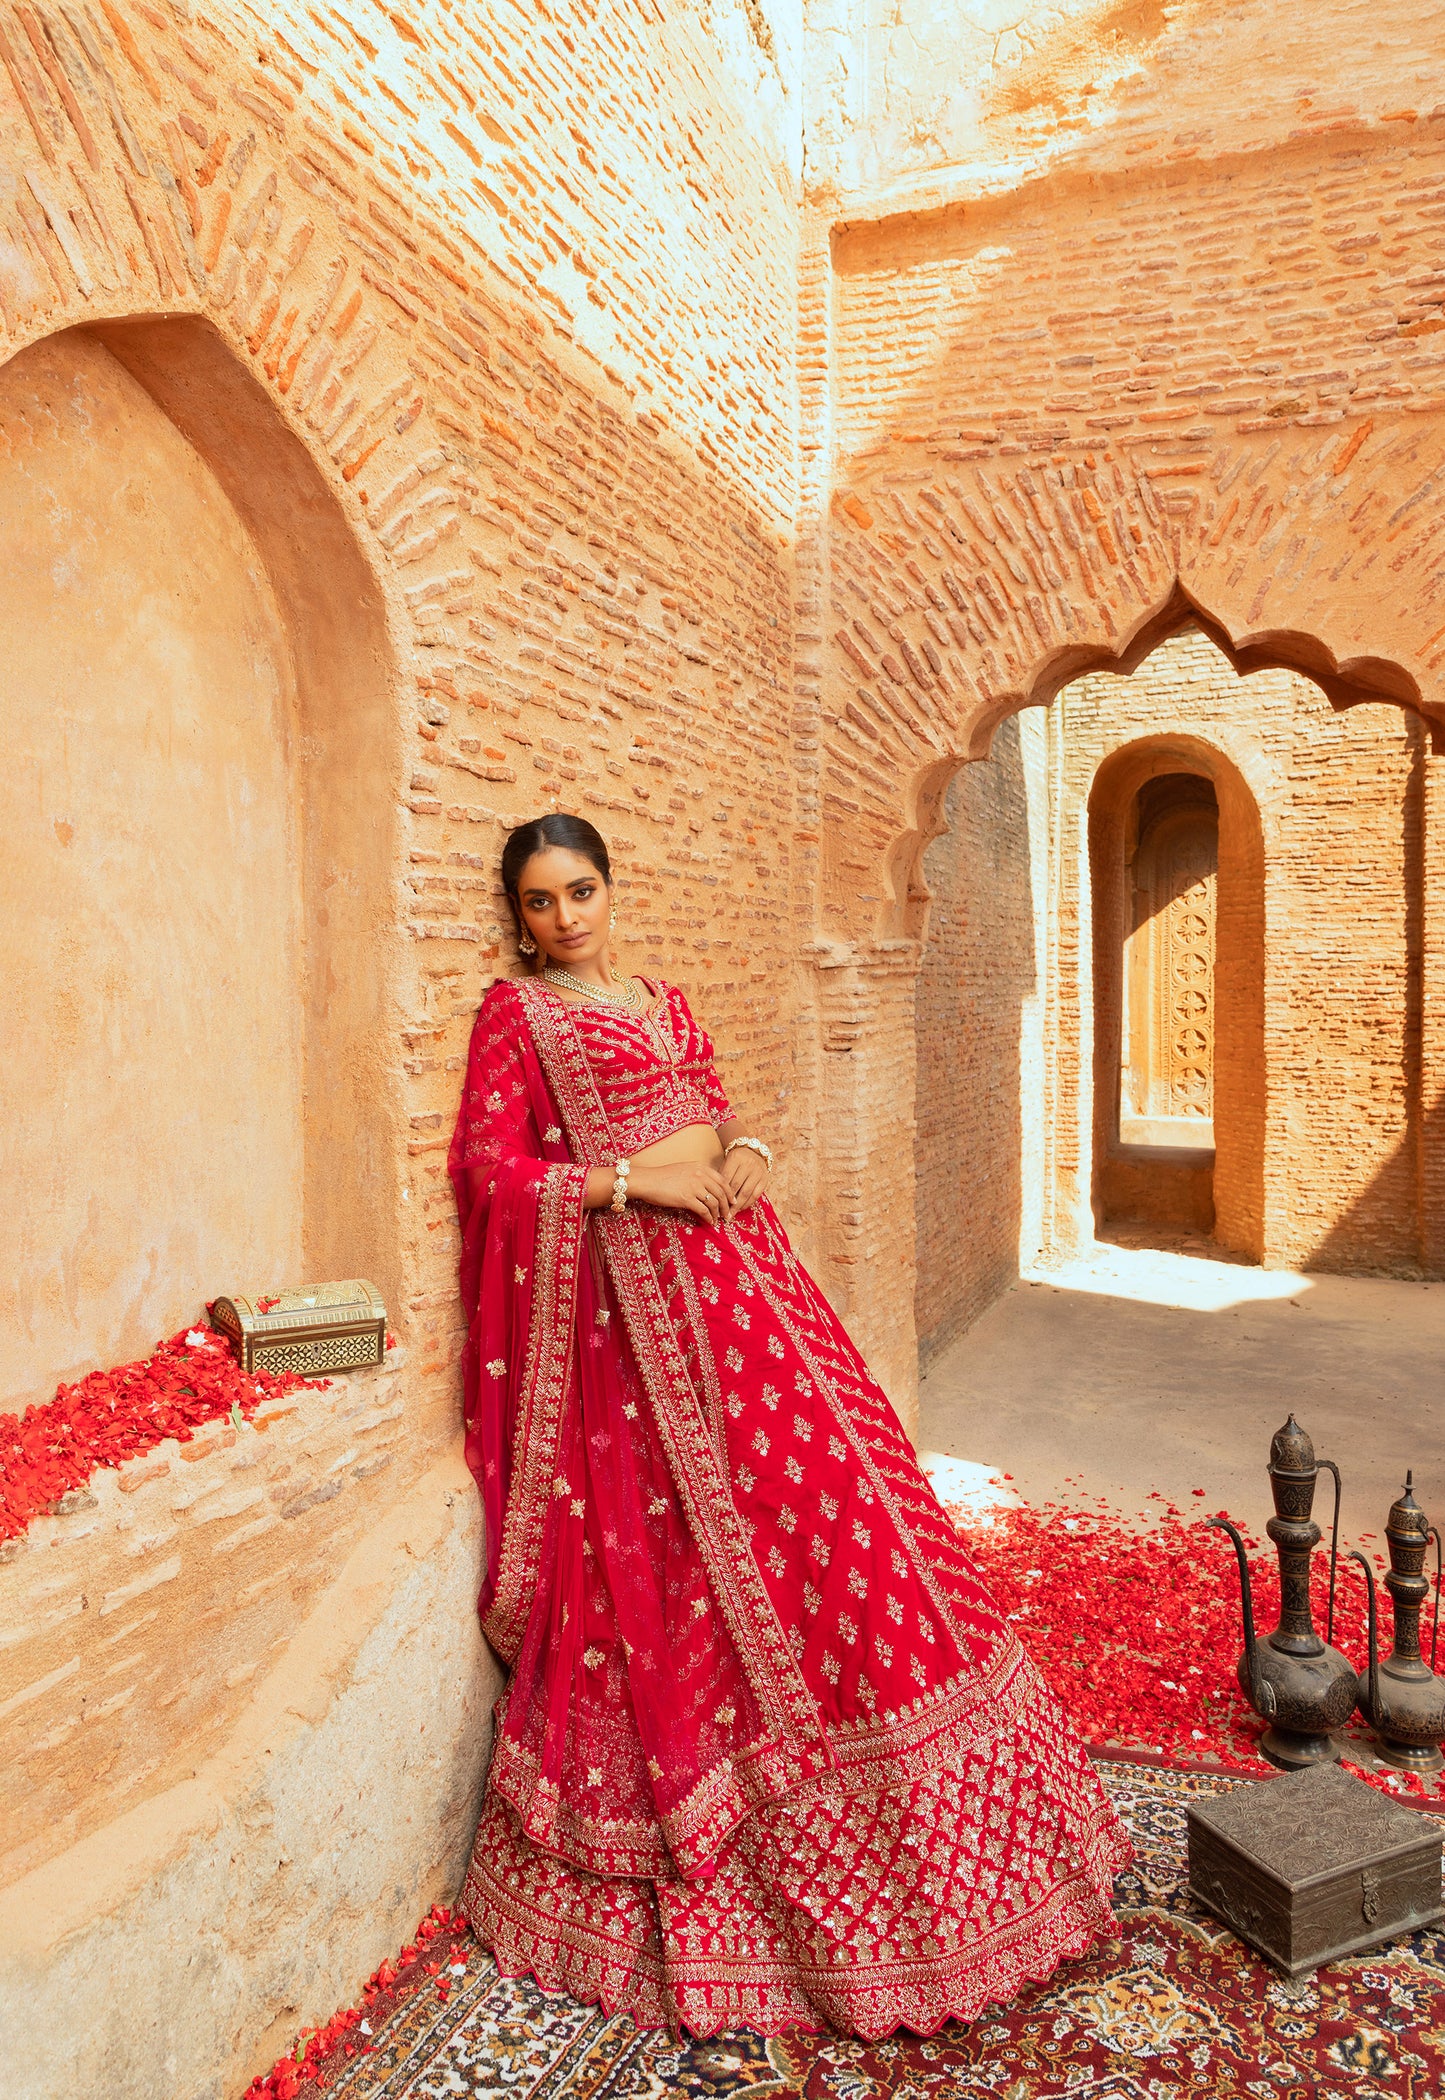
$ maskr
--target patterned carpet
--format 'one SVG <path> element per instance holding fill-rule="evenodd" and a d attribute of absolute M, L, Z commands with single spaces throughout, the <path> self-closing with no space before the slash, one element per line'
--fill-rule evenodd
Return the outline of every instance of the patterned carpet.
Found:
<path fill-rule="evenodd" d="M 1118 1882 L 1121 1935 L 996 2017 L 925 2040 L 906 2036 L 869 2044 L 833 2038 L 733 2036 L 688 2046 L 498 1974 L 490 1959 L 465 1938 L 448 1945 L 442 1974 L 405 1993 L 362 2040 L 354 2031 L 301 2090 L 368 2100 L 658 2100 L 948 2100 L 959 2094 L 995 2095 L 1000 2100 L 1171 2100 L 1182 2094 L 1217 2100 L 1438 2100 L 1445 2091 L 1445 1931 L 1435 1929 L 1333 1967 L 1303 1984 L 1288 1985 L 1190 1901 L 1183 1890 L 1186 1803 L 1234 1784 L 1229 1779 L 1111 1763 L 1100 1769 L 1134 1839 L 1138 1861 Z"/>

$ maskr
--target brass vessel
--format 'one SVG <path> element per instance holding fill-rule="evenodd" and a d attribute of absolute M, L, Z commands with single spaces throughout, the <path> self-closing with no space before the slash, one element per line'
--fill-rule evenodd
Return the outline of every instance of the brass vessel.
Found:
<path fill-rule="evenodd" d="M 1369 1595 L 1369 1664 L 1357 1679 L 1358 1706 L 1378 1737 L 1377 1753 L 1382 1760 L 1402 1770 L 1428 1775 L 1445 1767 L 1445 1684 L 1433 1671 L 1439 1626 L 1440 1536 L 1414 1498 L 1412 1471 L 1400 1496 L 1390 1509 L 1386 1532 L 1391 1565 L 1383 1579 L 1394 1605 L 1394 1643 L 1390 1656 L 1380 1660 L 1374 1571 L 1366 1557 L 1355 1550 L 1350 1555 L 1365 1569 Z M 1435 1539 L 1437 1554 L 1435 1624 L 1430 1667 L 1421 1655 L 1419 1621 L 1430 1587 L 1423 1568 L 1430 1537 Z"/>
<path fill-rule="evenodd" d="M 1340 1734 L 1355 1708 L 1357 1688 L 1355 1666 L 1332 1645 L 1341 1475 L 1334 1461 L 1315 1459 L 1312 1441 L 1291 1414 L 1273 1438 L 1268 1469 L 1275 1511 L 1266 1528 L 1279 1556 L 1281 1611 L 1278 1626 L 1266 1636 L 1256 1635 L 1249 1567 L 1244 1542 L 1236 1527 L 1226 1519 L 1207 1520 L 1233 1539 L 1239 1568 L 1245 1643 L 1237 1669 L 1238 1683 L 1254 1709 L 1268 1724 L 1259 1747 L 1268 1760 L 1288 1770 L 1337 1760 L 1343 1752 Z M 1311 1515 L 1319 1471 L 1330 1470 L 1336 1483 L 1327 1632 L 1323 1640 L 1314 1628 L 1310 1599 L 1310 1560 L 1323 1535 Z"/>

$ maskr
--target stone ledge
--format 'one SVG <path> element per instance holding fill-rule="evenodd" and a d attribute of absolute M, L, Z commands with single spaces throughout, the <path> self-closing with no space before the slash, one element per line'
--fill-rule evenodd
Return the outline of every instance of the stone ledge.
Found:
<path fill-rule="evenodd" d="M 0 1887 L 194 1771 L 238 1720 L 251 1681 L 267 1670 L 362 1534 L 453 1438 L 450 1411 L 416 1395 L 403 1350 L 380 1365 L 263 1403 L 253 1427 L 217 1421 L 185 1445 L 170 1439 L 119 1468 L 103 1471 L 7 1548 L 0 1578 Z"/>
<path fill-rule="evenodd" d="M 324 2019 L 404 1937 L 431 1902 L 453 1897 L 466 1862 L 500 1672 L 480 1638 L 474 1607 L 482 1528 L 474 1489 L 457 1448 L 433 1465 L 402 1502 L 369 1530 L 247 1699 L 224 1741 L 184 1779 L 149 1797 L 0 1892 L 0 2028 L 7 2033 L 6 2090 L 39 2100 L 92 2091 L 113 2100 L 227 2100 L 273 2060 L 303 2022 Z"/>

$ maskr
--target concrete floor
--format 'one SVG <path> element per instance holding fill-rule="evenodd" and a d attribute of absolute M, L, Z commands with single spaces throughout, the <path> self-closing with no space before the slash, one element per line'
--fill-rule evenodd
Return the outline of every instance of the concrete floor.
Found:
<path fill-rule="evenodd" d="M 1317 1455 L 1336 1459 L 1344 1476 L 1341 1545 L 1383 1533 L 1387 1510 L 1413 1466 L 1418 1500 L 1445 1530 L 1445 1284 L 1265 1271 L 1184 1253 L 1101 1245 L 1076 1264 L 1027 1277 L 1005 1294 L 929 1371 L 921 1384 L 920 1447 L 926 1467 L 958 1496 L 988 1505 L 990 1475 L 1013 1474 L 1013 1492 L 1029 1503 L 1099 1497 L 1122 1514 L 1147 1513 L 1149 1491 L 1158 1490 L 1187 1513 L 1225 1508 L 1259 1529 L 1271 1511 L 1265 1472 L 1271 1436 L 1291 1409 L 1313 1438 Z M 1328 1526 L 1332 1484 L 1324 1476 L 1315 1516 Z M 938 1456 L 970 1464 L 938 1466 Z"/>

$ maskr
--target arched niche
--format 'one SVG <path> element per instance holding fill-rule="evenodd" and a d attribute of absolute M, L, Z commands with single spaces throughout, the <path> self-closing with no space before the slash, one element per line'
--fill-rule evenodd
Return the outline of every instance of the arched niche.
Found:
<path fill-rule="evenodd" d="M 384 603 L 338 502 L 269 397 L 209 322 L 158 315 L 61 332 L 0 366 L 0 704 L 6 729 L 4 968 L 13 990 L 1 1094 L 9 1201 L 0 1224 L 0 1407 L 47 1395 L 57 1379 L 142 1351 L 220 1289 L 369 1272 L 395 1302 L 397 1115 L 383 1049 L 392 930 L 394 728 Z"/>

